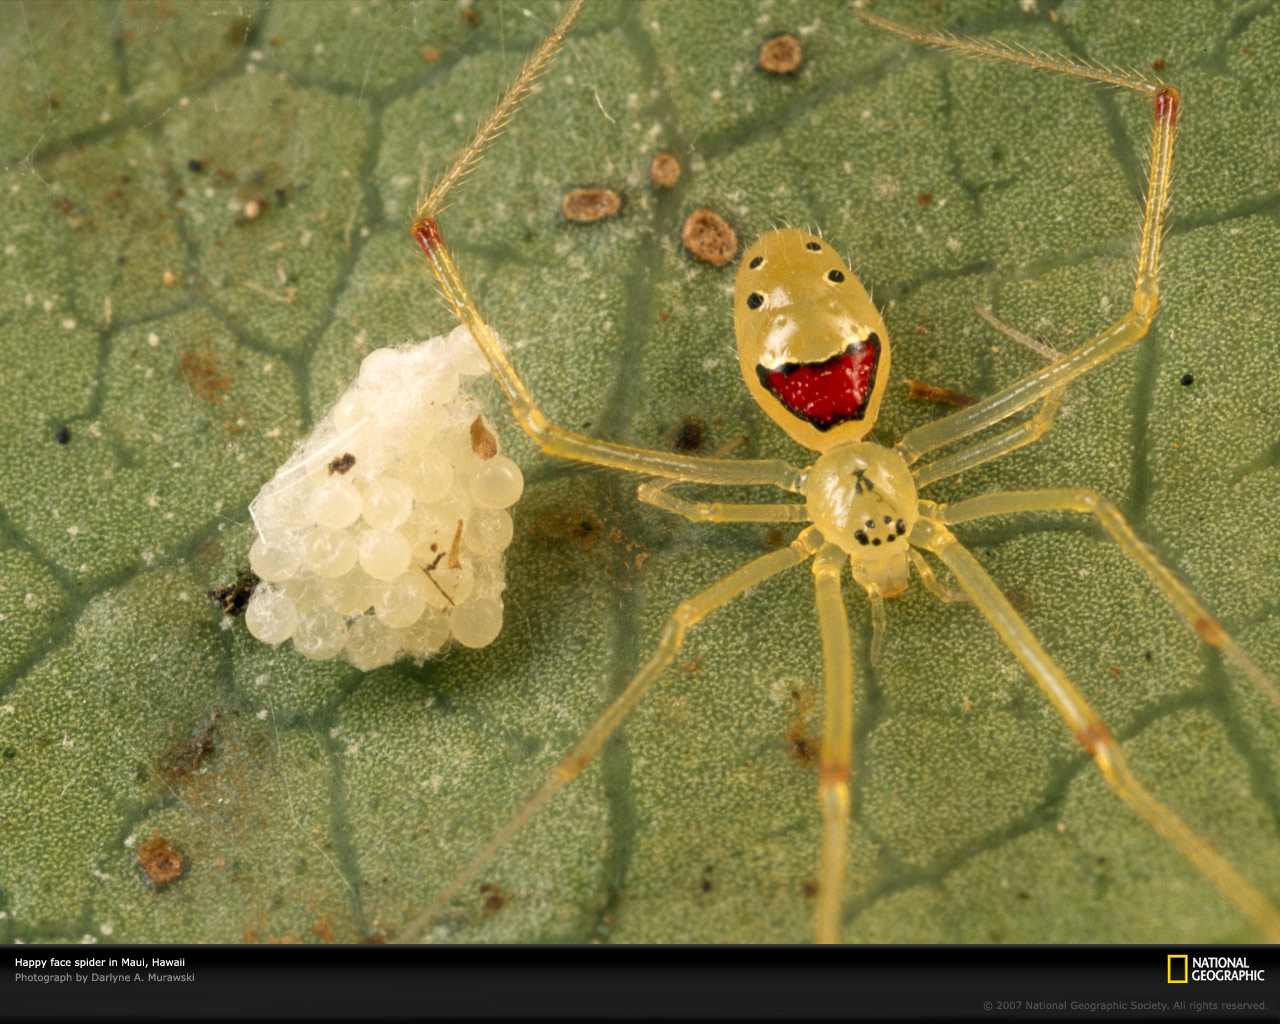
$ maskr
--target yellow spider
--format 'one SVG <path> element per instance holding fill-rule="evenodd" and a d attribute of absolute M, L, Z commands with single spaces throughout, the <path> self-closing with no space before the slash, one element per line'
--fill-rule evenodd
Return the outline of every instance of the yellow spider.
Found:
<path fill-rule="evenodd" d="M 826 240 L 808 232 L 786 227 L 764 234 L 742 255 L 733 294 L 739 368 L 753 399 L 789 436 L 812 453 L 812 463 L 692 456 L 611 443 L 549 423 L 484 319 L 446 245 L 437 217 L 449 192 L 465 177 L 555 54 L 583 4 L 576 0 L 528 61 L 497 106 L 421 205 L 411 229 L 457 318 L 467 325 L 484 351 L 521 427 L 548 454 L 639 475 L 639 499 L 697 522 L 798 524 L 792 541 L 749 562 L 672 610 L 654 653 L 542 784 L 397 938 L 414 939 L 562 787 L 578 776 L 675 659 L 688 630 L 722 606 L 779 573 L 807 566 L 813 577 L 825 668 L 818 792 L 823 831 L 815 876 L 814 935 L 821 943 L 840 940 L 844 901 L 856 682 L 843 577 L 846 569 L 869 600 L 872 618 L 871 664 L 876 664 L 885 631 L 884 601 L 905 591 L 913 571 L 939 598 L 972 603 L 1018 660 L 1118 796 L 1273 939 L 1280 940 L 1280 913 L 1247 879 L 1139 781 L 1107 726 L 1028 628 L 1018 610 L 950 529 L 958 524 L 1011 514 L 1066 512 L 1091 517 L 1205 642 L 1213 645 L 1262 692 L 1280 705 L 1278 687 L 1139 538 L 1112 503 L 1087 488 L 999 491 L 948 504 L 921 497 L 923 488 L 1031 444 L 1051 428 L 1065 387 L 1144 337 L 1159 306 L 1159 274 L 1179 102 L 1177 90 L 1133 75 L 933 32 L 908 29 L 863 12 L 867 23 L 920 42 L 1114 86 L 1146 96 L 1153 110 L 1149 170 L 1131 304 L 1094 336 L 1036 371 L 959 411 L 909 430 L 891 446 L 867 439 L 889 382 L 890 339 L 882 317 L 858 279 Z M 783 493 L 776 503 L 708 502 L 674 495 L 673 484 L 774 488 Z M 981 433 L 1030 408 L 1030 418 L 987 435 Z M 959 590 L 948 589 L 935 574 L 934 563 L 944 566 Z"/>

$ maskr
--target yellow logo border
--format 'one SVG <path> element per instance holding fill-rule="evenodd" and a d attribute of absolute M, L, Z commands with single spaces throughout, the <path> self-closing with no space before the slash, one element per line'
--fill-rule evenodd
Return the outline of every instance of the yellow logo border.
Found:
<path fill-rule="evenodd" d="M 1167 954 L 1167 982 L 1171 984 L 1183 984 L 1188 983 L 1189 977 L 1189 973 L 1188 954 Z M 1182 978 L 1173 978 L 1173 965 L 1175 960 L 1180 960 L 1182 963 Z"/>

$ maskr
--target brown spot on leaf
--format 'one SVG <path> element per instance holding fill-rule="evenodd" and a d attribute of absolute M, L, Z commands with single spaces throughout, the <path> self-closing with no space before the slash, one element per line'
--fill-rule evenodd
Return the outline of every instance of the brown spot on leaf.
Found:
<path fill-rule="evenodd" d="M 686 416 L 677 429 L 672 440 L 673 449 L 684 452 L 692 452 L 701 449 L 705 441 L 706 433 L 706 423 L 701 418 L 694 416 Z"/>
<path fill-rule="evenodd" d="M 792 689 L 791 696 L 795 703 L 788 721 L 786 740 L 793 760 L 810 765 L 817 763 L 819 744 L 811 729 L 815 711 L 814 691 L 808 688 L 800 690 Z"/>
<path fill-rule="evenodd" d="M 1005 597 L 1020 615 L 1027 615 L 1033 611 L 1035 607 L 1034 599 L 1031 593 L 1021 588 L 1012 588 L 1005 592 Z"/>
<path fill-rule="evenodd" d="M 203 352 L 189 351 L 180 358 L 176 370 L 184 380 L 194 396 L 206 402 L 219 405 L 224 404 L 225 396 L 231 385 L 230 375 L 221 367 L 212 353 L 207 351 Z"/>
<path fill-rule="evenodd" d="M 486 895 L 482 910 L 482 918 L 486 919 L 501 910 L 506 904 L 509 898 L 499 887 L 486 883 L 479 886 L 480 893 Z"/>
<path fill-rule="evenodd" d="M 602 521 L 591 510 L 577 511 L 558 510 L 539 515 L 532 524 L 532 535 L 542 547 L 551 548 L 567 543 L 586 551 L 592 549 L 603 536 L 604 531 Z"/>
<path fill-rule="evenodd" d="M 181 877 L 184 869 L 184 858 L 182 852 L 156 829 L 147 841 L 140 845 L 137 852 L 138 863 L 150 878 L 154 886 L 158 889 Z"/>
<path fill-rule="evenodd" d="M 171 789 L 196 772 L 214 750 L 214 737 L 223 712 L 214 710 L 205 725 L 179 738 L 161 753 L 155 763 L 155 772 Z"/>
<path fill-rule="evenodd" d="M 720 268 L 726 265 L 735 257 L 738 247 L 738 237 L 730 225 L 720 215 L 709 209 L 703 208 L 695 211 L 688 216 L 681 229 L 681 240 L 688 251 L 698 258 Z"/>
<path fill-rule="evenodd" d="M 562 212 L 566 219 L 580 223 L 589 223 L 615 215 L 620 211 L 622 204 L 620 195 L 611 189 L 601 188 L 574 188 L 562 197 Z"/>
<path fill-rule="evenodd" d="M 800 68 L 803 62 L 803 49 L 798 39 L 789 33 L 782 33 L 769 38 L 762 44 L 758 56 L 758 62 L 761 69 L 772 74 L 792 74 Z"/>
<path fill-rule="evenodd" d="M 656 184 L 664 188 L 671 188 L 677 183 L 682 169 L 679 161 L 673 154 L 661 151 L 654 154 L 649 171 L 651 180 Z"/>

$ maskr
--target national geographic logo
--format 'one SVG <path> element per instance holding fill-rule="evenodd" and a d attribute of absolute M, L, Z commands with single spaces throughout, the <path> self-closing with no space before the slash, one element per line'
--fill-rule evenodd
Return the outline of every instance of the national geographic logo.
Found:
<path fill-rule="evenodd" d="M 1168 954 L 1167 959 L 1167 981 L 1171 984 L 1184 984 L 1189 982 L 1240 981 L 1265 981 L 1265 968 L 1255 969 L 1249 967 L 1247 956 L 1191 956 L 1187 954 Z"/>

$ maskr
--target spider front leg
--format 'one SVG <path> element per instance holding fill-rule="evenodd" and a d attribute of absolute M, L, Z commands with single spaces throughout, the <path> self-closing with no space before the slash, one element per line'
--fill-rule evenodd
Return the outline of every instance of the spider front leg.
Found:
<path fill-rule="evenodd" d="M 802 487 L 800 471 L 779 460 L 746 460 L 704 459 L 625 446 L 573 433 L 550 423 L 533 400 L 471 296 L 443 240 L 435 218 L 444 207 L 447 194 L 473 169 L 487 145 L 504 129 L 535 80 L 553 59 L 585 1 L 574 0 L 551 32 L 528 59 L 488 117 L 445 172 L 418 209 L 410 232 L 428 259 L 446 299 L 458 319 L 467 326 L 488 361 L 510 403 L 517 422 L 546 453 L 593 464 L 683 481 L 725 485 L 771 485 L 797 493 Z"/>
<path fill-rule="evenodd" d="M 1280 912 L 1215 850 L 1140 784 L 1131 772 L 1124 753 L 1103 722 L 1058 667 L 980 564 L 956 539 L 942 522 L 925 515 L 917 523 L 910 542 L 932 552 L 945 564 L 1008 648 L 1013 652 L 1097 764 L 1109 786 L 1241 910 L 1254 921 L 1275 941 L 1280 941 Z"/>
<path fill-rule="evenodd" d="M 960 440 L 997 423 L 1065 385 L 1129 347 L 1145 335 L 1157 310 L 1160 249 L 1165 224 L 1179 96 L 1175 89 L 1126 74 L 1065 59 L 1033 53 L 982 40 L 958 38 L 945 33 L 913 29 L 858 10 L 859 16 L 869 23 L 923 45 L 956 50 L 969 55 L 1010 62 L 1140 92 L 1152 98 L 1154 105 L 1154 123 L 1150 148 L 1150 169 L 1144 207 L 1140 247 L 1130 311 L 1072 352 L 977 403 L 951 415 L 908 431 L 894 447 L 911 465 L 924 454 Z"/>
<path fill-rule="evenodd" d="M 452 309 L 469 330 L 486 356 L 511 405 L 516 421 L 547 454 L 617 469 L 681 481 L 723 485 L 771 485 L 794 493 L 802 490 L 803 472 L 780 460 L 742 460 L 699 458 L 636 448 L 576 434 L 549 423 L 535 403 L 465 287 L 433 219 L 420 213 L 411 233 L 426 254 Z"/>

